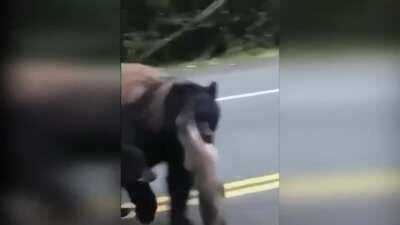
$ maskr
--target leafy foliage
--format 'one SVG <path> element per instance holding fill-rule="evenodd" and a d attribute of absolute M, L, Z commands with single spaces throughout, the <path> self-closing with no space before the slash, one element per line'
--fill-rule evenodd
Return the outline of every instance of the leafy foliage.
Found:
<path fill-rule="evenodd" d="M 239 51 L 243 49 L 255 47 L 271 47 L 278 44 L 277 39 L 279 27 L 277 16 L 278 9 L 276 0 L 155 0 L 148 1 L 135 0 L 122 0 L 121 31 L 121 60 L 130 62 L 135 61 L 140 61 L 153 64 L 190 60 L 201 57 L 206 58 L 217 56 L 228 51 Z"/>

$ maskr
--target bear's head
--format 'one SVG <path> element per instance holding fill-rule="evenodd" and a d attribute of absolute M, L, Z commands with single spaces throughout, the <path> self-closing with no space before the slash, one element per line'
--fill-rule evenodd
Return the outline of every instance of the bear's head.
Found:
<path fill-rule="evenodd" d="M 190 107 L 194 114 L 195 119 L 201 135 L 205 141 L 209 142 L 213 141 L 214 132 L 217 128 L 220 115 L 220 109 L 216 101 L 217 91 L 217 86 L 216 82 L 212 82 L 209 86 L 202 86 L 189 81 L 174 83 L 170 89 L 165 99 L 165 118 L 164 122 L 168 130 L 176 130 L 175 120 L 185 107 Z"/>

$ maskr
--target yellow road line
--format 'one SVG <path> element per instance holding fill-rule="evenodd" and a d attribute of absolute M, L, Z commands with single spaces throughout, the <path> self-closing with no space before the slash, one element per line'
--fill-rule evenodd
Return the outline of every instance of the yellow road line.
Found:
<path fill-rule="evenodd" d="M 271 190 L 279 188 L 279 173 L 272 174 L 258 177 L 249 178 L 242 180 L 225 183 L 223 186 L 224 188 L 224 198 L 230 198 L 259 192 Z M 169 210 L 169 206 L 170 196 L 161 196 L 157 197 L 157 201 L 158 205 L 157 212 L 164 212 Z M 187 203 L 189 205 L 198 205 L 198 193 L 195 189 L 190 192 L 190 197 Z M 121 205 L 122 208 L 134 208 L 134 205 L 131 203 Z"/>
<path fill-rule="evenodd" d="M 224 184 L 224 189 L 227 190 L 239 188 L 244 186 L 253 185 L 260 183 L 270 182 L 274 181 L 279 180 L 279 173 L 277 173 L 273 174 L 264 176 L 250 178 L 238 181 L 231 182 Z"/>
<path fill-rule="evenodd" d="M 282 192 L 282 200 L 294 202 L 313 201 L 320 201 L 326 199 L 335 199 L 355 197 L 370 197 L 374 195 L 383 195 L 392 193 L 396 194 L 399 193 L 400 187 L 400 174 L 397 170 L 385 169 L 380 170 L 361 171 L 350 171 L 337 173 L 323 174 L 311 174 L 301 177 L 289 177 L 285 179 L 284 184 L 285 188 Z"/>
<path fill-rule="evenodd" d="M 258 177 L 249 178 L 242 180 L 225 183 L 223 186 L 224 188 L 224 197 L 226 198 L 231 197 L 263 191 L 273 189 L 279 187 L 279 182 L 278 184 L 279 177 L 279 173 L 272 174 Z M 158 205 L 168 204 L 171 198 L 167 196 L 161 196 L 157 198 Z M 198 198 L 198 193 L 195 189 L 190 192 L 190 199 Z"/>
<path fill-rule="evenodd" d="M 275 181 L 271 183 L 262 184 L 248 187 L 225 192 L 225 198 L 229 198 L 236 197 L 249 194 L 261 192 L 279 188 L 279 181 Z"/>
<path fill-rule="evenodd" d="M 275 181 L 275 182 L 264 184 L 248 187 L 241 189 L 234 190 L 230 191 L 225 192 L 225 198 L 231 198 L 249 194 L 261 192 L 275 189 L 279 188 L 279 181 Z M 164 212 L 169 210 L 170 209 L 168 204 L 162 204 L 164 205 L 159 205 L 157 209 L 157 212 Z M 199 204 L 198 198 L 193 198 L 188 200 L 187 205 L 195 206 Z"/>
<path fill-rule="evenodd" d="M 166 204 L 170 201 L 170 197 L 168 196 L 159 196 L 161 197 L 157 197 L 157 202 L 160 206 L 162 204 Z"/>
<path fill-rule="evenodd" d="M 350 171 L 327 175 L 325 174 L 315 174 L 302 177 L 290 178 L 286 178 L 284 182 L 285 188 L 282 192 L 284 201 L 290 201 L 294 202 L 298 200 L 319 201 L 326 199 L 336 198 L 360 197 L 364 196 L 369 197 L 376 195 L 384 194 L 399 193 L 400 187 L 400 173 L 396 170 L 386 169 L 388 170 Z M 278 173 L 263 176 L 255 177 L 237 181 L 224 183 L 224 198 L 231 198 L 275 189 L 279 188 L 280 179 Z M 165 196 L 157 197 L 159 205 L 157 212 L 164 212 L 169 210 L 169 197 Z M 190 198 L 187 205 L 197 205 L 199 200 L 195 197 L 199 194 L 195 191 L 191 191 Z M 124 203 L 123 208 L 129 206 Z M 131 203 L 128 208 L 133 207 Z"/>
<path fill-rule="evenodd" d="M 169 211 L 170 210 L 170 206 L 167 204 L 165 205 L 159 205 L 157 209 L 157 211 L 158 213 L 163 212 Z M 198 198 L 192 198 L 194 199 L 189 199 L 187 203 L 187 205 L 194 206 L 198 205 L 199 203 L 199 202 Z"/>
<path fill-rule="evenodd" d="M 170 199 L 170 197 L 168 196 L 159 196 L 158 198 L 157 196 L 157 201 L 158 205 L 163 205 L 169 203 Z M 189 198 L 196 198 L 198 195 L 198 191 L 194 190 L 192 190 L 191 192 L 190 190 Z"/>

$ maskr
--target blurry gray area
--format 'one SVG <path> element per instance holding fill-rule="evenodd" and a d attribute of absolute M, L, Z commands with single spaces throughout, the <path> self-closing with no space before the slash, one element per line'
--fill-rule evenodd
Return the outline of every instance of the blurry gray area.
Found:
<path fill-rule="evenodd" d="M 280 169 L 281 177 L 280 200 L 280 224 L 285 225 L 333 225 L 337 224 L 368 225 L 397 225 L 399 217 L 395 211 L 399 208 L 400 174 L 399 175 L 400 117 L 400 54 L 399 45 L 371 44 L 366 47 L 353 44 L 340 46 L 330 45 L 316 47 L 311 44 L 282 49 L 280 63 Z"/>
<path fill-rule="evenodd" d="M 119 79 L 112 78 L 108 74 L 119 74 L 119 68 L 108 65 L 79 65 L 69 62 L 38 60 L 23 60 L 19 59 L 9 65 L 8 89 L 10 108 L 13 113 L 9 139 L 10 147 L 2 150 L 7 159 L 6 174 L 10 182 L 4 185 L 6 190 L 4 208 L 9 224 L 112 224 L 119 220 L 119 194 L 120 186 L 119 145 L 120 141 L 119 128 Z"/>
<path fill-rule="evenodd" d="M 119 177 L 119 163 L 117 159 L 109 162 L 92 162 L 78 163 L 58 169 L 54 168 L 50 168 L 58 177 L 59 184 L 68 192 L 63 193 L 70 198 L 73 198 L 76 208 L 67 210 L 61 212 L 57 209 L 47 204 L 35 195 L 29 192 L 21 193 L 16 193 L 9 196 L 5 199 L 8 212 L 13 224 L 24 225 L 50 225 L 54 224 L 63 225 L 74 225 L 97 224 L 101 225 L 109 224 L 113 224 L 117 221 L 120 208 L 115 203 L 119 201 L 119 196 L 111 193 L 115 193 L 119 187 L 118 183 L 114 182 L 116 177 Z"/>
<path fill-rule="evenodd" d="M 285 1 L 282 8 L 282 40 L 280 48 L 280 208 L 280 225 L 333 225 L 340 224 L 363 225 L 399 225 L 400 218 L 398 214 L 400 185 L 399 160 L 400 138 L 400 86 L 399 1 L 386 0 L 380 1 L 339 0 L 334 1 L 305 0 L 307 1 Z"/>
<path fill-rule="evenodd" d="M 120 18 L 120 1 L 100 0 L 67 0 L 58 1 L 46 0 L 25 2 L 27 1 L 17 0 L 15 4 L 19 8 L 14 12 L 18 14 L 15 20 L 16 25 L 12 27 L 12 38 L 16 45 L 15 52 L 12 52 L 13 55 L 24 57 L 55 59 L 73 59 L 79 62 L 87 61 L 98 63 L 101 61 L 112 61 L 115 65 L 119 64 L 119 58 L 120 50 L 119 46 Z"/>

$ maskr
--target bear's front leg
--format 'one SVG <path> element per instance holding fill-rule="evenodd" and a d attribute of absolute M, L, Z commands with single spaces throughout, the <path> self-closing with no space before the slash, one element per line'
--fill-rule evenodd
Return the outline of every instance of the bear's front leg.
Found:
<path fill-rule="evenodd" d="M 191 174 L 181 165 L 169 165 L 168 178 L 168 190 L 171 198 L 170 225 L 192 225 L 192 222 L 187 218 L 186 211 L 186 205 L 189 195 L 191 189 L 193 184 L 193 178 Z"/>
<path fill-rule="evenodd" d="M 149 184 L 137 181 L 129 182 L 123 185 L 125 189 L 126 189 L 133 204 L 135 204 L 135 209 L 136 215 L 140 222 L 144 224 L 150 224 L 154 219 L 157 207 L 156 197 Z"/>

